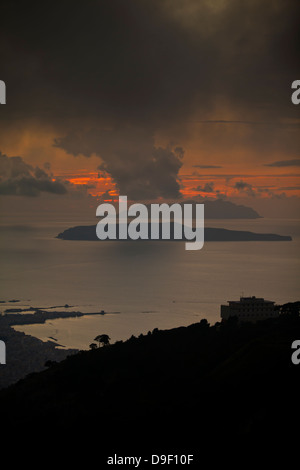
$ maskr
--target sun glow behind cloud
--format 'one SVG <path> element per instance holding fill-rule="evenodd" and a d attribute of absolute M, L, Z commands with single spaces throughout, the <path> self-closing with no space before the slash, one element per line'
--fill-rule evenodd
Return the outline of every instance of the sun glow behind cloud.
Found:
<path fill-rule="evenodd" d="M 240 168 L 231 168 L 231 172 L 224 171 L 219 173 L 211 173 L 211 169 L 190 169 L 191 173 L 188 173 L 183 170 L 179 175 L 180 189 L 183 198 L 193 198 L 198 196 L 214 198 L 223 197 L 248 197 L 267 198 L 284 193 L 288 196 L 300 196 L 300 174 L 287 172 L 285 168 L 280 168 L 270 174 L 270 168 L 263 168 L 260 173 L 233 171 Z M 81 171 L 72 173 L 68 172 L 58 172 L 57 177 L 68 181 L 73 185 L 86 188 L 87 193 L 94 197 L 98 197 L 102 195 L 106 192 L 113 197 L 117 197 L 119 193 L 118 187 L 109 174 L 103 175 L 98 172 L 89 172 L 81 169 Z"/>

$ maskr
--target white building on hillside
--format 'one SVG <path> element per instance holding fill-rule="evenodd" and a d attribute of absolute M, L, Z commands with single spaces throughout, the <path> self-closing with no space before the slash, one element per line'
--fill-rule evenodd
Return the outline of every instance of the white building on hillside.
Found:
<path fill-rule="evenodd" d="M 275 310 L 275 302 L 266 300 L 253 296 L 251 297 L 240 297 L 240 301 L 228 301 L 228 305 L 221 305 L 221 318 L 224 319 L 235 316 L 241 321 L 247 321 L 254 322 L 265 319 L 277 317 L 279 314 L 277 310 Z"/>

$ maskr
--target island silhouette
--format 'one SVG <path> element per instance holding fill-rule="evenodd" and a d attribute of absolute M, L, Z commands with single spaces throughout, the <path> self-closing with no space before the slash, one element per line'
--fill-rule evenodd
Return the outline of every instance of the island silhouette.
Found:
<path fill-rule="evenodd" d="M 204 238 L 205 242 L 212 242 L 216 241 L 220 242 L 241 241 L 291 241 L 293 237 L 269 233 L 256 233 L 249 231 L 232 230 L 221 228 L 208 228 L 204 228 Z M 96 234 L 96 225 L 91 225 L 89 226 L 76 226 L 68 229 L 58 234 L 56 238 L 66 240 L 100 241 Z M 160 233 L 159 240 L 150 240 L 153 241 L 188 241 L 183 232 L 182 240 L 174 239 L 174 227 L 175 223 L 171 220 L 170 225 L 170 239 L 166 240 L 161 237 L 163 222 L 160 222 L 160 226 L 159 233 Z M 116 240 L 118 240 L 119 226 L 117 223 L 116 233 L 117 231 L 117 236 Z M 151 234 L 150 227 L 151 223 L 148 221 L 148 233 Z M 137 241 L 148 241 L 139 239 Z M 129 239 L 121 241 L 131 241 Z"/>

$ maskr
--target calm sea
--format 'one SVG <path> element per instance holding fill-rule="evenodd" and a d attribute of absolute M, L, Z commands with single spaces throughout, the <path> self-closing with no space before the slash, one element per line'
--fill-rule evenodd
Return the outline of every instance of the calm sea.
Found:
<path fill-rule="evenodd" d="M 206 317 L 211 324 L 219 320 L 220 304 L 240 297 L 254 295 L 281 303 L 299 300 L 300 248 L 300 220 L 259 219 L 255 220 L 206 220 L 206 226 L 288 235 L 293 237 L 293 242 L 207 242 L 201 251 L 185 251 L 183 242 L 101 242 L 65 241 L 54 238 L 58 233 L 80 223 L 76 222 L 43 223 L 31 225 L 1 225 L 1 289 L 0 300 L 19 300 L 21 302 L 0 304 L 0 312 L 7 308 L 28 306 L 41 307 L 61 306 L 67 304 L 83 312 L 96 312 L 103 309 L 107 314 L 103 316 L 48 321 L 43 325 L 27 325 L 15 328 L 47 341 L 51 337 L 65 347 L 87 349 L 97 334 L 107 333 L 113 342 L 157 328 L 164 329 L 195 323 Z"/>

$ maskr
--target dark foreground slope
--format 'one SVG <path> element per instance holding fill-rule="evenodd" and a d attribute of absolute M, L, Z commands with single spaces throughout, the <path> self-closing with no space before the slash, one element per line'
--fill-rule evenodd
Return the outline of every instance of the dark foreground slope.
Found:
<path fill-rule="evenodd" d="M 30 441 L 41 439 L 46 446 L 64 442 L 67 437 L 82 451 L 88 446 L 88 456 L 97 454 L 99 466 L 113 452 L 134 455 L 188 451 L 202 454 L 223 448 L 232 450 L 232 446 L 243 445 L 250 449 L 257 446 L 272 446 L 272 453 L 276 452 L 276 443 L 282 445 L 287 438 L 291 445 L 296 436 L 295 431 L 299 418 L 300 365 L 294 365 L 291 360 L 291 343 L 300 337 L 300 321 L 299 312 L 254 324 L 236 324 L 235 319 L 210 327 L 205 320 L 193 325 L 166 331 L 155 330 L 147 335 L 101 348 L 76 354 L 42 372 L 35 374 L 0 392 L 1 412 L 1 426 L 10 436 L 18 434 L 24 440 L 29 422 L 31 426 Z"/>

